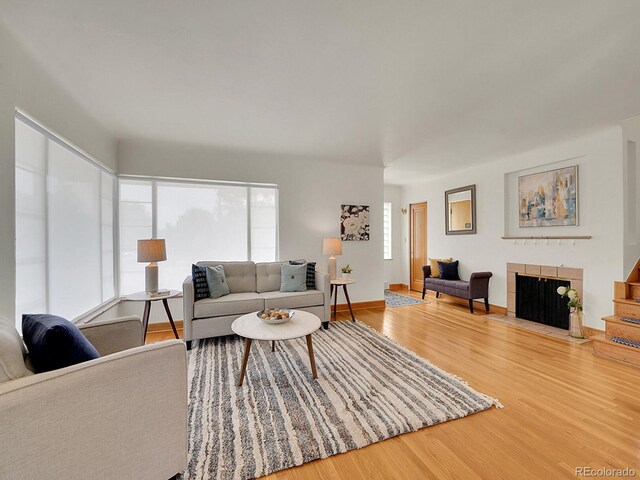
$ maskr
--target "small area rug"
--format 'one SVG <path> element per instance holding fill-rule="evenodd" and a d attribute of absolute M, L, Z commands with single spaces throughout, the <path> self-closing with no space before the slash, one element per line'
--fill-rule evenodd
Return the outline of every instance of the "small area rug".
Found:
<path fill-rule="evenodd" d="M 272 354 L 269 342 L 253 342 L 244 384 L 240 387 L 236 386 L 244 345 L 243 339 L 236 336 L 221 337 L 200 341 L 188 355 L 189 395 L 189 463 L 183 479 L 249 479 L 368 445 L 397 435 L 465 416 L 500 405 L 497 400 L 476 391 L 460 379 L 442 370 L 360 322 L 333 321 L 329 330 L 321 329 L 312 335 L 318 372 L 318 381 L 312 379 L 304 339 L 278 342 Z"/>
<path fill-rule="evenodd" d="M 393 307 L 397 307 L 428 303 L 428 302 L 408 296 L 385 290 L 385 300 L 386 306 Z"/>

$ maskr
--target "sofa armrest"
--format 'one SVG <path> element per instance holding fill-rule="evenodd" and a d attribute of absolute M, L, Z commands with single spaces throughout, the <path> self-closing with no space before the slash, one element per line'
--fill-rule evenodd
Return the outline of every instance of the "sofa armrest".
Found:
<path fill-rule="evenodd" d="M 470 282 L 469 290 L 470 294 L 470 298 L 488 298 L 489 293 L 489 281 L 492 276 L 492 272 L 475 272 L 471 274 L 469 282 Z"/>
<path fill-rule="evenodd" d="M 83 334 L 96 349 L 102 357 L 103 356 L 144 345 L 143 332 L 143 327 L 140 318 L 136 316 L 128 316 L 105 321 L 87 323 L 79 326 L 80 330 Z"/>
<path fill-rule="evenodd" d="M 194 316 L 194 287 L 192 278 L 189 274 L 183 283 L 183 334 L 186 341 L 192 340 L 192 327 L 191 323 Z"/>
<path fill-rule="evenodd" d="M 178 339 L 132 349 L 62 369 L 26 377 L 0 384 L 0 441 L 3 447 L 0 477 L 21 480 L 44 478 L 55 480 L 133 478 L 145 480 L 169 478 L 185 469 L 187 460 L 187 373 L 185 347 Z"/>
<path fill-rule="evenodd" d="M 431 275 L 431 267 L 430 265 L 426 265 L 422 267 L 423 275 L 423 280 L 430 277 Z"/>
<path fill-rule="evenodd" d="M 320 320 L 323 322 L 329 322 L 331 317 L 331 298 L 330 277 L 329 275 L 316 270 L 315 273 L 315 277 L 316 289 L 323 291 L 324 295 L 324 318 Z"/>

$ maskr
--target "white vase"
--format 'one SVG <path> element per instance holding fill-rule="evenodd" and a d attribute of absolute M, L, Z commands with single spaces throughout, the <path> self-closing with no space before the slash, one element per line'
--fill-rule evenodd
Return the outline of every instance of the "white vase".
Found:
<path fill-rule="evenodd" d="M 586 337 L 584 329 L 584 315 L 582 310 L 578 310 L 572 307 L 570 311 L 569 324 L 569 335 L 572 337 L 581 339 Z"/>
<path fill-rule="evenodd" d="M 351 274 L 349 273 L 344 273 L 343 271 L 342 276 L 342 277 L 344 280 L 348 280 L 350 278 Z"/>

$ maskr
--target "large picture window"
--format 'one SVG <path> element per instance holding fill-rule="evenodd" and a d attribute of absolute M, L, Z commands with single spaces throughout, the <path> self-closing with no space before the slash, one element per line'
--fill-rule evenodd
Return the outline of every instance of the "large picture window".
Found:
<path fill-rule="evenodd" d="M 114 255 L 114 203 L 115 177 L 68 143 L 17 112 L 15 124 L 16 236 L 16 324 L 20 330 L 22 313 L 51 313 L 72 319 L 90 310 L 115 296 Z"/>
<path fill-rule="evenodd" d="M 277 256 L 277 188 L 273 186 L 153 179 L 147 180 L 120 178 L 120 283 L 122 295 L 144 290 L 144 265 L 137 262 L 137 240 L 147 238 L 162 238 L 166 240 L 167 260 L 159 264 L 159 287 L 180 290 L 185 277 L 191 273 L 191 264 L 201 260 L 239 261 L 275 261 Z"/>

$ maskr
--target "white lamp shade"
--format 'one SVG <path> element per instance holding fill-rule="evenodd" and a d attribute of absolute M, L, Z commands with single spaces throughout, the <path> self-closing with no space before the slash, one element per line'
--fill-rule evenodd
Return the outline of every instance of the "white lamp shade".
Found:
<path fill-rule="evenodd" d="M 340 238 L 335 237 L 323 238 L 323 255 L 342 255 L 342 243 Z"/>
<path fill-rule="evenodd" d="M 165 239 L 144 239 L 142 240 L 138 240 L 137 247 L 137 262 L 157 262 L 166 260 L 166 254 Z"/>

